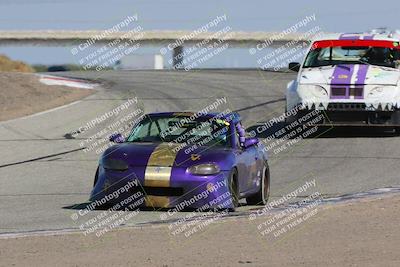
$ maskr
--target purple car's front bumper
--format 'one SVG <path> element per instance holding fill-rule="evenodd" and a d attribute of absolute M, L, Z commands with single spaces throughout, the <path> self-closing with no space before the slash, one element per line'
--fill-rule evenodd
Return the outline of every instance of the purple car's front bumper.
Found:
<path fill-rule="evenodd" d="M 110 207 L 116 207 L 119 209 L 143 207 L 160 208 L 174 208 L 179 211 L 187 208 L 205 210 L 215 208 L 225 209 L 226 208 L 233 208 L 232 201 L 228 185 L 229 171 L 222 171 L 215 175 L 200 176 L 191 174 L 187 172 L 186 168 L 174 167 L 171 171 L 166 185 L 165 181 L 158 186 L 156 181 L 149 182 L 145 180 L 145 172 L 143 167 L 131 167 L 127 170 L 122 172 L 118 171 L 106 170 L 100 166 L 99 168 L 98 179 L 96 184 L 92 191 L 90 200 Z M 135 200 L 132 196 L 137 196 Z"/>

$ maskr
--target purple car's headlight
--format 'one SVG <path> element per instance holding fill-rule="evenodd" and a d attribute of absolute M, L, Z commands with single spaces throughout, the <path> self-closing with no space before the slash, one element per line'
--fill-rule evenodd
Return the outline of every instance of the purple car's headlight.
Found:
<path fill-rule="evenodd" d="M 220 172 L 220 170 L 219 166 L 213 163 L 208 163 L 204 164 L 200 164 L 192 166 L 187 169 L 189 173 L 196 175 L 211 175 L 216 174 Z"/>
<path fill-rule="evenodd" d="M 100 164 L 101 165 L 105 168 L 104 169 L 120 171 L 124 171 L 128 169 L 128 164 L 125 162 L 121 160 L 111 159 L 105 158 L 107 159 L 101 159 Z"/>

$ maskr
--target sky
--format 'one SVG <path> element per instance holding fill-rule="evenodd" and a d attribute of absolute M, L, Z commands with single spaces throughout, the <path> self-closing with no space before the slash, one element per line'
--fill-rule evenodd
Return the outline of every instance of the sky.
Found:
<path fill-rule="evenodd" d="M 247 1 L 225 0 L 203 0 L 199 1 L 189 0 L 142 0 L 136 1 L 128 0 L 0 0 L 0 30 L 100 30 L 109 28 L 133 13 L 138 15 L 138 23 L 146 30 L 193 30 L 203 25 L 218 15 L 226 14 L 228 19 L 225 24 L 230 26 L 233 31 L 281 31 L 291 26 L 306 16 L 315 14 L 316 18 L 314 25 L 318 25 L 324 32 L 357 32 L 379 27 L 400 28 L 399 22 L 400 0 L 394 0 L 382 1 L 380 5 L 375 1 L 360 1 L 338 0 L 334 1 L 312 0 L 290 0 L 271 1 L 263 0 Z M 5 54 L 14 59 L 23 60 L 29 63 L 59 64 L 66 63 L 77 63 L 75 58 L 70 53 L 71 47 L 0 47 L 0 54 Z M 253 64 L 246 49 L 229 49 L 209 62 L 209 66 L 244 66 Z M 142 48 L 139 53 L 148 54 L 156 53 L 160 48 Z"/>

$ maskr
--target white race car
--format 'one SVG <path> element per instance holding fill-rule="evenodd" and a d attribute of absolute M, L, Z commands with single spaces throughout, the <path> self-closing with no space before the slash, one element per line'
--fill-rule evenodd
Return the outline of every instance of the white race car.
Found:
<path fill-rule="evenodd" d="M 288 84 L 286 96 L 286 107 L 287 111 L 296 109 L 300 111 L 294 116 L 290 117 L 290 121 L 305 113 L 317 110 L 322 110 L 324 115 L 324 123 L 343 125 L 373 125 L 400 126 L 400 32 L 396 31 L 389 32 L 385 31 L 377 32 L 373 31 L 369 33 L 345 34 L 330 34 L 314 40 L 302 64 L 296 63 L 289 63 L 289 69 L 299 72 L 297 78 Z"/>

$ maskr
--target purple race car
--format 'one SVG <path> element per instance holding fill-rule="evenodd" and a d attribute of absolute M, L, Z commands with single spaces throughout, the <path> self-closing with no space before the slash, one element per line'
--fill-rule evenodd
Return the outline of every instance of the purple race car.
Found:
<path fill-rule="evenodd" d="M 93 207 L 108 206 L 112 205 L 114 209 L 143 207 L 162 208 L 174 208 L 179 211 L 187 208 L 200 210 L 217 209 L 229 209 L 234 210 L 239 204 L 240 198 L 246 198 L 248 204 L 253 205 L 259 204 L 265 205 L 269 197 L 270 179 L 266 151 L 263 145 L 255 138 L 246 138 L 244 129 L 241 124 L 239 115 L 235 113 L 203 114 L 187 112 L 171 113 L 173 112 L 148 114 L 135 126 L 126 139 L 120 134 L 115 134 L 110 137 L 110 141 L 118 143 L 105 151 L 100 158 L 90 199 Z"/>

